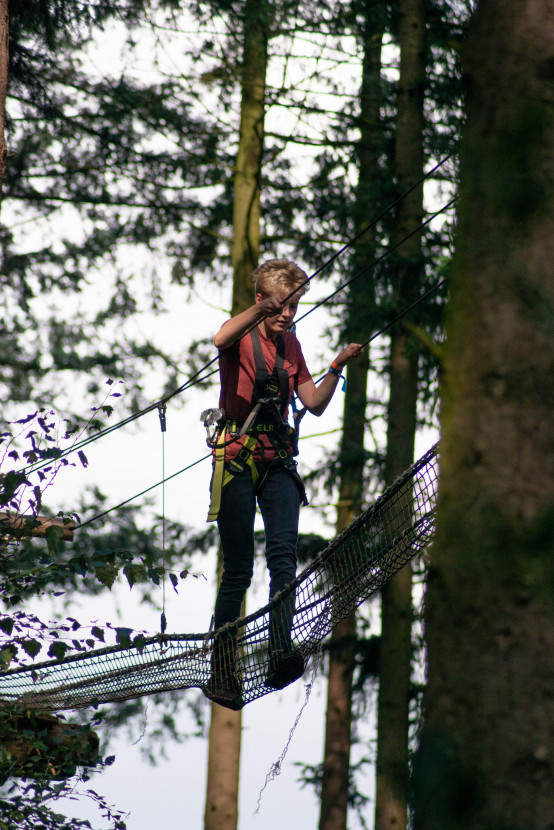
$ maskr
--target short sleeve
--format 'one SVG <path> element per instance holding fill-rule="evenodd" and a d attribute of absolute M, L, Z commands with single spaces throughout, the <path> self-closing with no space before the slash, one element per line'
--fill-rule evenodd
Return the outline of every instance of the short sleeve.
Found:
<path fill-rule="evenodd" d="M 297 353 L 296 357 L 297 369 L 295 376 L 295 391 L 300 386 L 311 379 L 312 377 L 307 367 L 299 341 L 295 338 L 296 349 Z"/>

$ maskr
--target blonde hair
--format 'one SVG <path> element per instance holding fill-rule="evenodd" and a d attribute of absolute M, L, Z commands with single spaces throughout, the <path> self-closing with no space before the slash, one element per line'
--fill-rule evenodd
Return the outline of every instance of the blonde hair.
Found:
<path fill-rule="evenodd" d="M 308 276 L 295 262 L 285 259 L 272 259 L 262 264 L 254 271 L 252 276 L 255 286 L 255 292 L 269 297 L 273 292 L 291 294 L 297 289 L 296 296 L 301 297 L 309 288 Z"/>

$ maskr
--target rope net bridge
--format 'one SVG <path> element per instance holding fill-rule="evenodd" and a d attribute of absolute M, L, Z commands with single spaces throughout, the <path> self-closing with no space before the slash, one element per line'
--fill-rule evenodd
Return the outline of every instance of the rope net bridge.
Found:
<path fill-rule="evenodd" d="M 436 444 L 322 551 L 298 577 L 261 610 L 224 627 L 234 644 L 234 673 L 241 681 L 244 704 L 273 691 L 265 685 L 269 661 L 268 649 L 270 622 L 285 607 L 292 613 L 292 639 L 294 647 L 307 659 L 320 651 L 321 644 L 337 624 L 383 586 L 390 578 L 431 542 L 435 528 L 435 512 L 438 490 L 438 448 Z M 113 646 L 69 657 L 16 668 L 0 674 L 0 703 L 16 702 L 29 708 L 53 711 L 79 708 L 104 702 L 121 701 L 165 691 L 207 686 L 210 679 L 214 632 L 203 634 L 160 635 L 147 639 L 139 646 Z"/>

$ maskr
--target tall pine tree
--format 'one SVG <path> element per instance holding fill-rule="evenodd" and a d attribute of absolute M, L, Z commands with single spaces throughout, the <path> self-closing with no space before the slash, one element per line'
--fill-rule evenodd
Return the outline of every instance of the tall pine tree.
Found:
<path fill-rule="evenodd" d="M 385 585 L 381 593 L 381 640 L 379 676 L 375 830 L 406 829 L 408 807 L 408 748 L 411 669 L 412 591 L 411 568 L 409 563 Z M 425 0 L 399 0 L 399 39 L 400 57 L 395 138 L 394 172 L 399 197 L 419 183 L 423 173 L 423 106 L 425 83 Z M 387 416 L 387 446 L 385 466 L 385 484 L 390 485 L 413 462 L 418 392 L 418 352 L 413 340 L 401 324 L 395 324 L 390 336 L 389 402 Z M 391 266 L 395 309 L 398 314 L 411 305 L 418 295 L 424 269 L 421 247 L 421 234 L 412 232 L 421 225 L 423 217 L 423 189 L 420 185 L 400 200 L 396 209 L 391 239 L 393 245 L 399 245 L 393 256 Z"/>
<path fill-rule="evenodd" d="M 253 304 L 252 274 L 258 264 L 260 247 L 260 217 L 261 189 L 267 62 L 267 45 L 269 37 L 268 2 L 257 0 L 246 0 L 242 22 L 243 41 L 239 140 L 234 174 L 232 263 L 233 269 L 232 316 L 244 311 Z M 238 822 L 238 809 L 242 712 L 228 710 L 212 702 L 209 742 L 207 789 L 204 824 L 205 830 L 236 830 Z M 218 575 L 222 573 L 222 562 L 218 561 Z M 221 560 L 221 547 L 217 557 Z"/>
<path fill-rule="evenodd" d="M 356 243 L 352 264 L 353 273 L 357 273 L 374 260 L 377 247 L 374 228 L 364 232 L 370 218 L 378 214 L 382 201 L 380 182 L 380 162 L 383 152 L 383 140 L 381 120 L 382 96 L 381 67 L 381 49 L 385 25 L 385 3 L 365 2 L 359 9 L 359 35 L 362 46 L 362 80 L 359 101 L 359 139 L 356 151 L 358 166 L 358 180 L 355 197 L 354 217 L 356 233 L 361 235 Z M 324 759 L 322 768 L 320 830 L 344 830 L 347 825 L 347 815 L 350 796 L 350 763 L 352 708 L 352 687 L 356 653 L 357 628 L 356 613 L 352 613 L 333 630 L 329 644 L 329 662 Z M 364 503 L 367 384 L 369 357 L 366 352 L 363 358 L 348 365 L 339 463 L 340 477 L 336 529 L 338 534 L 360 513 Z M 357 279 L 349 286 L 344 324 L 344 342 L 366 342 L 376 297 L 367 279 Z"/>

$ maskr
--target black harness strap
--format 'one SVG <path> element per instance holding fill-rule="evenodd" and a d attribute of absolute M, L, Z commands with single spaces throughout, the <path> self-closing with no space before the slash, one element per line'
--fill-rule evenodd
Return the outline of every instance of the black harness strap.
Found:
<path fill-rule="evenodd" d="M 271 375 L 268 371 L 260 340 L 258 329 L 254 328 L 250 333 L 256 370 L 255 380 L 251 405 L 255 405 L 260 397 L 267 397 L 267 385 L 271 378 L 276 378 L 279 387 L 280 409 L 283 418 L 287 408 L 289 393 L 289 376 L 284 367 L 285 347 L 284 339 L 282 334 L 277 335 L 277 350 L 274 368 Z"/>

